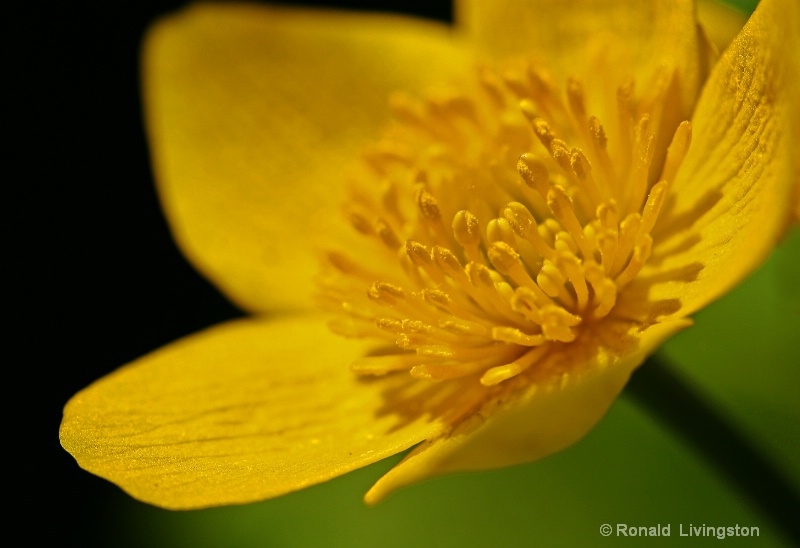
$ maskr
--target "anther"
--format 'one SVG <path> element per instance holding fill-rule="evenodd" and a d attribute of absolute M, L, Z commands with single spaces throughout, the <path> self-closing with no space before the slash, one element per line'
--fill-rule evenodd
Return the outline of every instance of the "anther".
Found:
<path fill-rule="evenodd" d="M 487 370 L 481 377 L 480 382 L 485 386 L 494 386 L 525 371 L 532 365 L 544 357 L 550 349 L 545 345 L 530 350 L 520 357 L 508 364 L 493 367 Z"/>
<path fill-rule="evenodd" d="M 439 246 L 434 246 L 433 251 L 433 257 L 440 269 L 452 278 L 461 281 L 459 278 L 461 277 L 465 279 L 466 276 L 460 263 L 455 255 L 449 249 Z"/>
<path fill-rule="evenodd" d="M 374 323 L 378 328 L 384 331 L 394 334 L 399 334 L 403 332 L 402 321 L 390 318 L 378 317 L 380 318 L 375 318 Z"/>
<path fill-rule="evenodd" d="M 567 252 L 576 254 L 580 251 L 570 233 L 562 230 L 555 234 L 554 245 L 554 249 L 558 252 Z"/>
<path fill-rule="evenodd" d="M 563 285 L 566 281 L 561 272 L 554 263 L 546 260 L 537 276 L 537 284 L 545 294 L 552 298 L 558 298 L 564 291 Z"/>
<path fill-rule="evenodd" d="M 522 314 L 527 319 L 537 324 L 541 322 L 540 307 L 546 304 L 552 304 L 552 300 L 541 288 L 537 283 L 536 285 L 520 286 L 516 288 L 510 301 L 512 310 Z"/>
<path fill-rule="evenodd" d="M 656 222 L 666 197 L 669 184 L 668 180 L 662 180 L 651 188 L 650 192 L 642 212 L 642 222 L 640 230 L 645 233 L 651 232 Z"/>
<path fill-rule="evenodd" d="M 524 99 L 519 102 L 519 106 L 520 110 L 525 117 L 531 122 L 538 117 L 535 103 L 527 99 Z"/>
<path fill-rule="evenodd" d="M 395 285 L 385 282 L 374 282 L 368 291 L 367 294 L 370 299 L 385 305 L 392 306 L 407 299 L 407 295 L 403 289 Z"/>
<path fill-rule="evenodd" d="M 598 319 L 606 316 L 616 304 L 617 286 L 612 280 L 605 276 L 603 269 L 595 263 L 590 263 L 584 266 L 584 271 L 586 279 L 592 287 L 594 294 L 594 309 L 591 315 L 592 319 Z"/>
<path fill-rule="evenodd" d="M 581 149 L 573 148 L 570 153 L 570 164 L 575 175 L 582 183 L 582 186 L 586 191 L 593 205 L 599 204 L 604 199 L 599 188 L 596 183 L 592 174 L 592 166 L 588 159 Z"/>
<path fill-rule="evenodd" d="M 489 269 L 481 263 L 470 262 L 466 267 L 466 271 L 470 281 L 476 287 L 494 290 L 494 282 L 492 279 Z"/>
<path fill-rule="evenodd" d="M 423 188 L 418 191 L 417 198 L 417 202 L 420 212 L 424 218 L 433 221 L 438 221 L 440 218 L 440 211 L 437 200 L 433 196 L 432 194 Z"/>
<path fill-rule="evenodd" d="M 529 187 L 537 192 L 545 199 L 549 186 L 549 175 L 545 166 L 537 159 L 532 155 L 527 153 L 521 155 L 516 166 L 519 173 L 523 180 Z"/>
<path fill-rule="evenodd" d="M 604 128 L 597 117 L 591 116 L 589 120 L 589 130 L 592 137 L 593 143 L 596 147 L 597 152 L 606 150 L 607 144 L 607 139 Z"/>
<path fill-rule="evenodd" d="M 548 339 L 563 342 L 570 342 L 574 340 L 576 336 L 571 327 L 578 325 L 581 321 L 581 317 L 576 315 L 571 314 L 561 307 L 554 305 L 547 305 L 541 309 L 543 319 L 542 328 L 543 333 Z"/>
<path fill-rule="evenodd" d="M 692 132 L 692 127 L 689 121 L 684 121 L 679 125 L 674 134 L 671 143 L 668 148 L 663 170 L 661 178 L 672 183 L 680 166 L 688 151 L 691 142 Z"/>
<path fill-rule="evenodd" d="M 549 259 L 554 260 L 554 251 L 542 237 L 539 232 L 535 219 L 526 207 L 522 204 L 516 202 L 512 202 L 507 205 L 503 212 L 504 217 L 508 222 L 511 228 L 517 236 L 524 239 L 529 242 L 540 256 Z"/>
<path fill-rule="evenodd" d="M 422 290 L 421 294 L 424 301 L 442 310 L 449 312 L 449 307 L 452 302 L 452 298 L 446 293 L 438 289 L 426 288 Z"/>
<path fill-rule="evenodd" d="M 490 245 L 495 242 L 503 242 L 515 248 L 516 244 L 513 230 L 508 221 L 503 218 L 491 220 L 487 225 L 487 241 Z"/>
<path fill-rule="evenodd" d="M 569 148 L 565 142 L 557 138 L 552 140 L 550 146 L 550 151 L 552 156 L 562 169 L 569 174 L 571 173 L 570 152 Z"/>
<path fill-rule="evenodd" d="M 614 265 L 611 272 L 617 274 L 621 271 L 626 260 L 628 259 L 640 230 L 642 223 L 640 214 L 636 213 L 632 213 L 625 217 L 620 224 L 620 228 L 618 246 L 615 255 Z"/>
<path fill-rule="evenodd" d="M 599 160 L 599 164 L 602 171 L 604 188 L 609 192 L 611 189 L 611 185 L 616 178 L 616 174 L 607 149 L 607 144 L 608 140 L 604 128 L 597 117 L 590 115 L 589 122 L 589 134 L 592 147 L 592 151 Z"/>
<path fill-rule="evenodd" d="M 466 249 L 476 246 L 480 243 L 480 238 L 479 223 L 477 217 L 465 209 L 457 212 L 454 216 L 452 225 L 454 237 L 459 244 Z"/>
<path fill-rule="evenodd" d="M 523 239 L 527 238 L 529 233 L 534 229 L 536 225 L 535 220 L 530 212 L 523 204 L 516 202 L 511 202 L 503 209 L 503 215 L 509 225 L 516 235 Z"/>
<path fill-rule="evenodd" d="M 579 310 L 583 310 L 588 303 L 588 289 L 582 268 L 582 263 L 574 254 L 561 252 L 558 258 L 558 267 L 565 273 L 573 288 L 577 297 L 577 306 Z"/>
<path fill-rule="evenodd" d="M 391 250 L 395 250 L 399 248 L 401 244 L 398 238 L 390 226 L 383 220 L 379 219 L 375 224 L 374 230 L 383 243 Z"/>
<path fill-rule="evenodd" d="M 579 80 L 572 77 L 569 77 L 567 84 L 567 92 L 568 102 L 572 113 L 575 119 L 580 125 L 584 124 L 587 117 L 585 103 L 585 97 L 583 88 Z"/>
<path fill-rule="evenodd" d="M 375 274 L 367 270 L 359 263 L 338 252 L 329 252 L 326 256 L 329 263 L 341 273 L 358 277 L 369 280 L 374 280 Z"/>
<path fill-rule="evenodd" d="M 420 243 L 412 240 L 407 240 L 405 246 L 405 251 L 408 256 L 415 265 L 426 269 L 432 265 L 433 259 L 430 251 L 427 247 Z"/>
<path fill-rule="evenodd" d="M 465 320 L 460 318 L 446 320 L 442 319 L 438 322 L 440 328 L 448 332 L 458 335 L 466 336 L 485 337 L 488 335 L 488 330 L 485 326 L 478 323 Z"/>
<path fill-rule="evenodd" d="M 540 118 L 536 117 L 531 120 L 531 124 L 535 134 L 548 152 L 551 152 L 551 145 L 555 137 L 546 121 Z"/>
<path fill-rule="evenodd" d="M 588 259 L 593 256 L 594 250 L 589 244 L 583 232 L 583 228 L 580 223 L 575 213 L 572 201 L 562 187 L 554 184 L 548 193 L 547 198 L 548 206 L 555 217 L 567 230 L 584 257 Z"/>
<path fill-rule="evenodd" d="M 632 101 L 634 83 L 631 81 L 624 85 L 619 87 L 617 91 L 617 110 L 620 142 L 619 149 L 622 154 L 619 164 L 625 166 L 629 164 L 631 147 L 633 110 Z"/>
<path fill-rule="evenodd" d="M 360 233 L 366 235 L 374 235 L 374 227 L 373 223 L 369 221 L 366 217 L 361 214 L 357 212 L 351 212 L 349 215 L 349 219 L 352 226 Z"/>
<path fill-rule="evenodd" d="M 388 373 L 396 371 L 409 370 L 420 363 L 424 359 L 415 353 L 404 353 L 400 354 L 390 354 L 386 355 L 365 357 L 357 360 L 350 365 L 350 370 L 355 373 L 361 375 L 384 375 Z"/>
<path fill-rule="evenodd" d="M 655 134 L 650 130 L 651 123 L 651 119 L 649 115 L 644 115 L 637 126 L 635 133 L 636 147 L 634 151 L 635 155 L 629 176 L 628 189 L 628 211 L 638 211 L 641 207 L 647 189 L 649 170 L 654 154 Z"/>
<path fill-rule="evenodd" d="M 508 327 L 494 327 L 491 331 L 491 336 L 493 340 L 500 342 L 505 342 L 525 346 L 540 346 L 548 340 L 540 334 L 531 335 L 527 334 L 516 328 Z"/>
<path fill-rule="evenodd" d="M 433 382 L 463 377 L 477 372 L 486 367 L 485 359 L 476 361 L 435 363 L 425 363 L 412 368 L 410 371 L 412 377 Z"/>
<path fill-rule="evenodd" d="M 596 212 L 596 216 L 603 228 L 615 231 L 618 229 L 619 217 L 618 208 L 615 200 L 611 199 L 598 205 Z"/>
<path fill-rule="evenodd" d="M 519 254 L 515 251 L 513 247 L 504 242 L 500 241 L 491 244 L 488 249 L 488 256 L 493 266 L 501 273 L 507 276 L 511 276 L 511 272 L 522 266 Z"/>

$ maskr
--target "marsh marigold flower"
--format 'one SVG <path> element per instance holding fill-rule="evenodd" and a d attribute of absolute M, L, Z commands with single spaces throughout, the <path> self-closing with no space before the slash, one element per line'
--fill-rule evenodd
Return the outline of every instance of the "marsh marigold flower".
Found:
<path fill-rule="evenodd" d="M 61 441 L 85 469 L 113 481 L 139 500 L 170 508 L 193 508 L 256 501 L 313 485 L 414 446 L 407 456 L 366 494 L 372 503 L 396 488 L 436 474 L 504 466 L 538 459 L 576 442 L 603 416 L 632 373 L 665 339 L 691 324 L 688 316 L 726 292 L 764 260 L 796 213 L 799 12 L 796 0 L 764 0 L 721 56 L 698 25 L 692 1 L 460 1 L 457 29 L 400 17 L 306 11 L 250 5 L 200 5 L 165 19 L 153 28 L 145 45 L 145 95 L 155 174 L 176 238 L 192 261 L 253 317 L 220 325 L 163 348 L 94 383 L 67 403 Z"/>

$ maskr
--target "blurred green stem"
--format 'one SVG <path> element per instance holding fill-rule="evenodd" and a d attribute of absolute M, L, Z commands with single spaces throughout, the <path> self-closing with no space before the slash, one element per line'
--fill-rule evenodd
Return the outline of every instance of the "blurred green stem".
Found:
<path fill-rule="evenodd" d="M 791 485 L 756 445 L 735 428 L 727 416 L 717 410 L 695 389 L 677 374 L 661 356 L 653 356 L 634 373 L 626 389 L 626 394 L 647 410 L 659 421 L 683 439 L 766 517 L 772 520 L 793 543 L 800 546 L 800 498 Z"/>

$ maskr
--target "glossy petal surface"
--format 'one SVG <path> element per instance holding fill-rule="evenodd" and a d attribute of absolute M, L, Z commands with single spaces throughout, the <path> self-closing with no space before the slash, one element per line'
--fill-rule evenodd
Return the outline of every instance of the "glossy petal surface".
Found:
<path fill-rule="evenodd" d="M 167 346 L 107 376 L 76 395 L 66 406 L 61 431 L 62 443 L 82 467 L 113 482 L 138 499 L 166 508 L 185 509 L 250 502 L 273 497 L 329 479 L 396 453 L 441 431 L 440 425 L 423 417 L 398 417 L 386 409 L 384 393 L 399 382 L 407 383 L 407 376 L 395 376 L 364 383 L 350 372 L 347 365 L 364 351 L 364 345 L 331 335 L 323 323 L 303 317 L 276 321 L 243 320 L 222 325 Z"/>
<path fill-rule="evenodd" d="M 313 250 L 314 216 L 338 206 L 342 169 L 388 120 L 388 95 L 396 89 L 415 90 L 429 83 L 433 74 L 439 80 L 462 68 L 465 52 L 452 46 L 449 29 L 437 24 L 399 17 L 290 9 L 255 5 L 201 4 L 159 22 L 150 33 L 144 49 L 145 101 L 154 168 L 162 200 L 178 243 L 193 263 L 235 302 L 249 311 L 307 308 L 317 264 Z"/>
<path fill-rule="evenodd" d="M 684 316 L 693 313 L 729 290 L 762 263 L 784 233 L 789 215 L 795 174 L 798 127 L 798 86 L 800 39 L 800 10 L 794 0 L 765 0 L 759 6 L 741 33 L 723 55 L 707 83 L 693 119 L 694 135 L 690 150 L 670 192 L 671 200 L 654 231 L 655 244 L 650 262 L 636 283 L 639 289 L 652 284 L 651 299 L 679 299 L 683 305 L 676 313 Z"/>
<path fill-rule="evenodd" d="M 599 2 L 588 0 L 574 0 L 554 2 L 545 0 L 459 0 L 456 5 L 457 20 L 469 39 L 480 50 L 500 58 L 535 53 L 543 57 L 558 73 L 558 83 L 575 74 L 596 74 L 601 71 L 607 73 L 604 79 L 617 84 L 633 77 L 639 86 L 649 82 L 661 63 L 667 63 L 679 71 L 683 112 L 688 115 L 707 68 L 701 40 L 696 26 L 693 1 L 677 0 Z"/>

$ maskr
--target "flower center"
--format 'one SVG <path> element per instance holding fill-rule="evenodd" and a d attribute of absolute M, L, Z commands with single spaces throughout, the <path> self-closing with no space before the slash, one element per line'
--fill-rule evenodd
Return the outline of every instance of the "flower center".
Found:
<path fill-rule="evenodd" d="M 367 151 L 352 180 L 351 198 L 344 211 L 350 226 L 337 248 L 327 252 L 319 283 L 321 304 L 338 315 L 331 326 L 343 335 L 372 337 L 391 344 L 351 365 L 355 373 L 378 375 L 406 369 L 416 378 L 439 380 L 475 376 L 488 387 L 524 373 L 561 344 L 575 344 L 581 333 L 620 312 L 617 297 L 645 266 L 653 246 L 651 233 L 667 196 L 668 188 L 688 148 L 691 134 L 689 122 L 669 121 L 669 105 L 674 93 L 672 71 L 660 69 L 644 95 L 635 95 L 633 83 L 620 86 L 606 98 L 598 84 L 590 96 L 581 80 L 570 78 L 563 93 L 545 71 L 530 63 L 519 63 L 501 74 L 484 67 L 473 81 L 456 92 L 440 92 L 419 101 L 397 96 L 392 103 L 396 122 L 381 141 Z M 611 118 L 607 128 L 592 112 L 593 108 Z"/>

